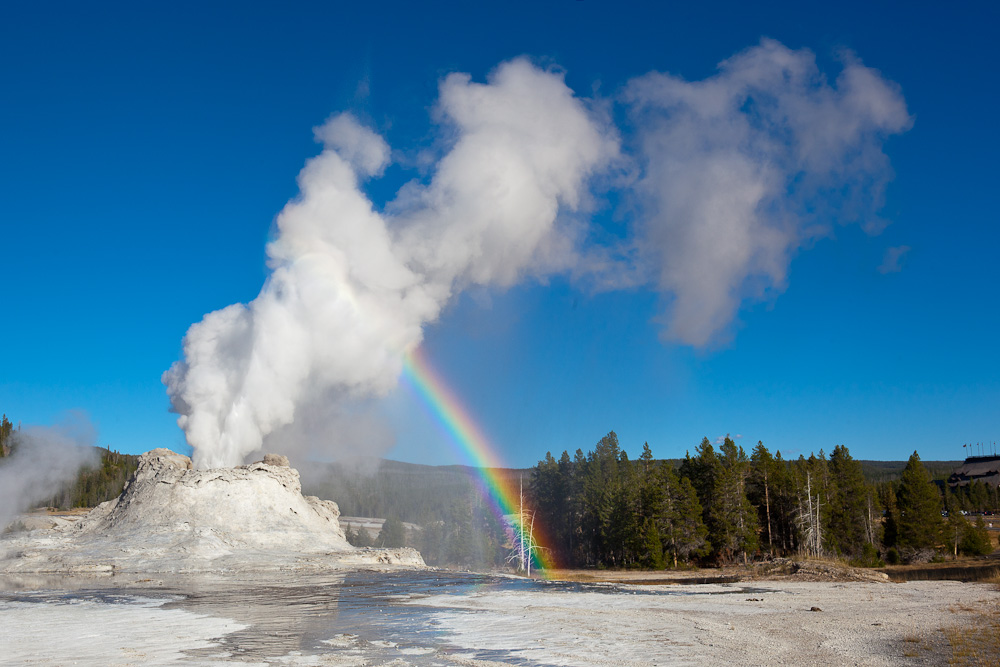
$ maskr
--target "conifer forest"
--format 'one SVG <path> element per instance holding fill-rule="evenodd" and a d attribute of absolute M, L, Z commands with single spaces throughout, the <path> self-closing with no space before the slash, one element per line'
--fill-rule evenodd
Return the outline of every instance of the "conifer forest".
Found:
<path fill-rule="evenodd" d="M 788 462 L 759 442 L 749 454 L 729 436 L 717 448 L 706 438 L 680 461 L 657 461 L 647 443 L 637 461 L 631 461 L 612 431 L 586 454 L 578 449 L 572 458 L 565 450 L 557 460 L 550 453 L 531 471 L 532 504 L 538 523 L 546 527 L 547 545 L 557 563 L 576 567 L 659 568 L 698 565 L 744 563 L 772 556 L 803 555 L 841 557 L 861 567 L 928 558 L 939 552 L 978 554 L 991 551 L 982 516 L 972 524 L 962 511 L 987 512 L 997 507 L 997 490 L 979 482 L 953 493 L 946 485 L 935 484 L 915 451 L 896 481 L 868 482 L 860 462 L 852 458 L 846 446 L 836 446 L 828 457 L 823 451 Z"/>

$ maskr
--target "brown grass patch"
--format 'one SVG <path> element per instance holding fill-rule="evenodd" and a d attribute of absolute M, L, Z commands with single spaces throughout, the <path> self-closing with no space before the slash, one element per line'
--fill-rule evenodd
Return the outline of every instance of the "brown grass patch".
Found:
<path fill-rule="evenodd" d="M 931 646 L 926 643 L 922 637 L 914 635 L 907 635 L 902 638 L 903 644 L 903 657 L 916 658 L 928 653 L 932 650 Z"/>
<path fill-rule="evenodd" d="M 960 611 L 968 614 L 967 618 L 962 624 L 942 629 L 951 647 L 950 665 L 972 666 L 985 665 L 996 665 L 1000 654 L 1000 605 L 994 604 L 989 607 L 971 608 L 964 605 L 950 609 L 956 613 Z"/>

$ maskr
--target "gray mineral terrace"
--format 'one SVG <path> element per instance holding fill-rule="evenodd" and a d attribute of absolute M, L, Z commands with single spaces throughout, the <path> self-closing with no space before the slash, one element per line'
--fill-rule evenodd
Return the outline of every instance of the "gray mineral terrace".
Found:
<path fill-rule="evenodd" d="M 332 569 L 373 566 L 424 567 L 423 559 L 414 549 L 358 549 L 349 544 L 339 523 L 339 507 L 332 501 L 302 495 L 299 473 L 281 456 L 268 454 L 263 461 L 233 468 L 193 470 L 189 458 L 166 449 L 155 449 L 141 456 L 137 471 L 118 498 L 101 504 L 77 522 L 60 522 L 49 529 L 11 534 L 0 540 L 0 573 L 169 572 L 253 572 L 283 570 L 324 571 Z"/>

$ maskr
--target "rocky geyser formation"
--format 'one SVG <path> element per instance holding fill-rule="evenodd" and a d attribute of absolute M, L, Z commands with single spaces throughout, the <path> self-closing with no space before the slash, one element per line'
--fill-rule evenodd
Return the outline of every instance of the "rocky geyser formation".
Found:
<path fill-rule="evenodd" d="M 284 549 L 301 552 L 351 551 L 339 523 L 339 509 L 335 502 L 302 495 L 298 471 L 289 467 L 286 457 L 268 454 L 263 461 L 239 467 L 203 470 L 191 469 L 190 458 L 165 449 L 155 449 L 141 456 L 137 471 L 119 498 L 103 504 L 80 526 L 82 531 L 110 536 L 128 536 L 140 531 L 148 537 L 165 536 L 171 539 L 186 535 L 218 540 L 231 547 L 249 549 Z"/>
<path fill-rule="evenodd" d="M 348 543 L 339 524 L 339 507 L 332 501 L 302 495 L 299 475 L 284 456 L 269 454 L 262 461 L 233 468 L 194 470 L 189 458 L 166 449 L 155 449 L 141 456 L 137 470 L 117 499 L 103 503 L 75 524 L 45 532 L 36 530 L 0 543 L 0 571 L 254 571 L 280 569 L 309 569 L 372 565 L 424 565 L 420 555 L 414 549 L 357 549 Z"/>

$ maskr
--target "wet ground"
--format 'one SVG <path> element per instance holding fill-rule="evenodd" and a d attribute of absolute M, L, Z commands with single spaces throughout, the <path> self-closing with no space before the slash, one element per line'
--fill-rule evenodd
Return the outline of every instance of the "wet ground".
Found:
<path fill-rule="evenodd" d="M 34 579 L 26 581 L 0 580 L 0 613 L 8 617 L 44 608 L 58 627 L 60 612 L 91 614 L 97 627 L 102 609 L 157 611 L 145 622 L 155 624 L 162 616 L 164 632 L 181 638 L 176 615 L 168 617 L 167 612 L 181 610 L 190 624 L 213 628 L 212 636 L 189 639 L 191 647 L 177 646 L 180 660 L 188 664 L 216 664 L 234 661 L 265 664 L 387 664 L 432 665 L 471 664 L 480 661 L 517 665 L 545 664 L 512 655 L 509 651 L 454 646 L 436 618 L 443 610 L 460 614 L 477 614 L 476 610 L 450 609 L 446 599 L 551 591 L 617 594 L 620 589 L 607 585 L 549 582 L 501 576 L 431 571 L 400 571 L 396 572 L 354 572 L 323 575 L 273 575 L 252 578 L 199 576 L 131 580 L 75 578 Z M 86 646 L 80 646 L 81 653 L 63 657 L 98 664 L 109 656 L 86 655 Z M 126 665 L 146 649 L 139 645 L 119 648 Z M 629 593 L 660 596 L 670 592 L 661 589 Z M 223 626 L 208 623 L 206 619 L 233 621 Z M 434 597 L 434 606 L 422 606 L 420 601 Z M 0 630 L 0 646 L 11 645 Z M 44 654 L 29 661 L 46 663 Z M 60 658 L 54 654 L 48 661 L 57 664 Z M 7 655 L 14 660 L 28 656 Z"/>
<path fill-rule="evenodd" d="M 353 666 L 621 665 L 714 664 L 906 665 L 949 664 L 943 627 L 967 623 L 971 612 L 1000 604 L 1000 595 L 993 586 L 952 582 L 873 583 L 869 582 L 767 582 L 656 586 L 545 581 L 451 572 L 398 570 L 389 572 L 342 571 L 326 575 L 274 574 L 247 576 L 192 575 L 169 577 L 143 575 L 96 578 L 0 577 L 0 664 L 85 665 L 312 665 Z"/>
<path fill-rule="evenodd" d="M 512 590 L 529 589 L 544 585 L 536 582 L 471 574 L 408 572 L 385 573 L 359 572 L 331 577 L 314 577 L 270 585 L 252 583 L 245 588 L 232 586 L 225 582 L 210 583 L 165 605 L 167 609 L 175 607 L 202 614 L 232 618 L 249 626 L 222 638 L 221 648 L 238 658 L 267 660 L 297 652 L 306 655 L 342 654 L 343 658 L 358 657 L 379 665 L 399 658 L 412 665 L 440 665 L 453 651 L 447 636 L 434 619 L 435 610 L 418 605 L 420 599 L 438 595 L 460 596 L 486 590 Z M 471 657 L 468 650 L 461 650 L 459 658 L 490 659 L 503 658 L 490 651 L 477 652 Z M 202 657 L 218 653 L 218 649 L 206 649 L 191 656 Z M 527 664 L 531 663 L 505 660 L 506 664 Z"/>

